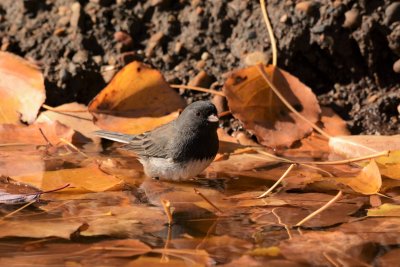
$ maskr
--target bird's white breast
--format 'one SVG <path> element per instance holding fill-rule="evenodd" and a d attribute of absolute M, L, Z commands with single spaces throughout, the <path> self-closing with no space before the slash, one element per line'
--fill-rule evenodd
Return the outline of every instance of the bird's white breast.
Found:
<path fill-rule="evenodd" d="M 140 159 L 140 161 L 143 165 L 145 174 L 150 177 L 176 181 L 188 180 L 188 179 L 193 178 L 198 174 L 202 172 L 213 160 L 213 158 L 201 160 L 194 160 L 183 163 L 179 162 L 175 162 L 171 159 L 157 158 L 148 158 L 146 159 Z"/>

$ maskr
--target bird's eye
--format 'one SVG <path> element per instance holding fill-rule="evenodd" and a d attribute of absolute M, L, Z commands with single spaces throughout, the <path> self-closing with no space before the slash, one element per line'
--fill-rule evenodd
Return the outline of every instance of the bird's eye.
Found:
<path fill-rule="evenodd" d="M 200 112 L 196 112 L 196 116 L 200 116 Z"/>

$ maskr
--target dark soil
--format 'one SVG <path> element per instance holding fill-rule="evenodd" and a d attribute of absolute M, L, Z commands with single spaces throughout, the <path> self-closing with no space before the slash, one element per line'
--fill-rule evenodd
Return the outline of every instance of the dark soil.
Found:
<path fill-rule="evenodd" d="M 89 1 L 59 0 L 52 1 L 26 0 L 22 1 L 2 0 L 0 4 L 0 34 L 1 50 L 14 52 L 39 64 L 45 73 L 48 105 L 54 105 L 75 101 L 87 103 L 103 88 L 117 70 L 132 60 L 144 61 L 161 70 L 169 82 L 186 84 L 192 80 L 203 70 L 202 77 L 191 82 L 202 86 L 220 88 L 224 81 L 226 73 L 236 68 L 243 67 L 253 57 L 263 57 L 268 62 L 271 56 L 270 44 L 258 1 L 252 0 L 215 1 L 185 0 L 176 1 L 164 0 L 137 1 L 131 0 L 93 0 Z M 400 109 L 400 61 L 396 62 L 400 57 L 400 2 L 385 0 L 362 0 L 358 1 L 342 0 L 299 1 L 283 0 L 268 0 L 268 10 L 278 44 L 278 65 L 292 73 L 314 90 L 323 105 L 331 106 L 347 121 L 352 133 L 387 134 L 399 133 Z M 201 94 L 186 91 L 181 93 L 189 100 L 207 97 Z"/>

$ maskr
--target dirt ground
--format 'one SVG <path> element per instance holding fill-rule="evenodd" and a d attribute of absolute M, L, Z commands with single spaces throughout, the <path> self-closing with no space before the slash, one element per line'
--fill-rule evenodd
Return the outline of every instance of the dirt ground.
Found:
<path fill-rule="evenodd" d="M 226 0 L 205 1 L 197 0 L 151 0 L 147 1 L 127 0 L 60 0 L 50 1 L 26 0 L 22 1 L 2 0 L 0 4 L 0 40 L 1 50 L 14 52 L 35 62 L 42 67 L 46 78 L 47 104 L 55 106 L 63 103 L 75 101 L 87 103 L 102 89 L 116 71 L 133 60 L 143 61 L 161 70 L 170 83 L 190 83 L 220 89 L 228 72 L 254 62 L 254 58 L 270 62 L 271 57 L 270 44 L 258 1 Z M 311 87 L 318 96 L 322 105 L 330 106 L 347 121 L 351 133 L 386 134 L 399 133 L 400 117 L 400 2 L 385 0 L 335 0 L 306 1 L 278 0 L 268 0 L 268 10 L 278 45 L 278 66 L 287 70 Z M 182 90 L 182 95 L 190 101 L 209 96 Z"/>

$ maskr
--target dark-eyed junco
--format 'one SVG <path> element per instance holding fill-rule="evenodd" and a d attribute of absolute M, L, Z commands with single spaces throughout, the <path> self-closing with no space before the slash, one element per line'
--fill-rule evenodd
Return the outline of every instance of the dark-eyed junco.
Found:
<path fill-rule="evenodd" d="M 148 132 L 137 135 L 130 135 L 106 131 L 99 131 L 95 132 L 99 137 L 127 144 L 124 147 L 137 153 L 139 160 L 144 167 L 144 171 L 147 176 L 167 180 L 178 181 L 187 180 L 194 177 L 205 169 L 213 160 L 217 154 L 219 143 L 217 134 L 218 122 L 217 111 L 214 105 L 207 101 L 197 101 L 186 107 L 177 119 Z"/>

